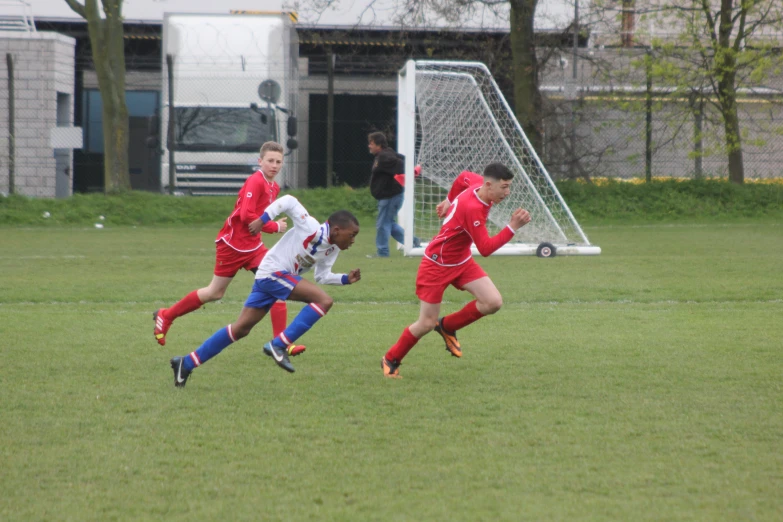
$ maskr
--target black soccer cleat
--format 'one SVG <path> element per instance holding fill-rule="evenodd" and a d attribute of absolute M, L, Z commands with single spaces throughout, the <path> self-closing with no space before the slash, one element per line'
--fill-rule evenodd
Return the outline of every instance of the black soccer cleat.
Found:
<path fill-rule="evenodd" d="M 184 368 L 184 357 L 173 357 L 170 361 L 171 366 L 174 373 L 174 383 L 176 387 L 184 387 L 190 374 L 192 373 L 192 370 L 188 370 Z"/>
<path fill-rule="evenodd" d="M 291 365 L 286 348 L 278 348 L 270 341 L 264 345 L 263 350 L 265 354 L 273 358 L 278 366 L 291 373 L 295 372 L 295 368 Z"/>

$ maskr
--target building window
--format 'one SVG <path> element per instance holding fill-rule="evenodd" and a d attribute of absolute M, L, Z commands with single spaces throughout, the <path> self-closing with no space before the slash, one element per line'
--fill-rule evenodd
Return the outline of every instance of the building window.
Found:
<path fill-rule="evenodd" d="M 82 116 L 82 123 L 84 135 L 84 152 L 93 153 L 104 153 L 102 99 L 99 89 L 85 89 L 83 93 Z M 126 91 L 126 101 L 129 117 L 149 117 L 156 114 L 159 106 L 159 91 Z"/>

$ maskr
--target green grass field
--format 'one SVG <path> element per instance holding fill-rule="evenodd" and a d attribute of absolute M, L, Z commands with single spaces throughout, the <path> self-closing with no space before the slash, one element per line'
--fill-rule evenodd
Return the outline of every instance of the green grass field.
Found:
<path fill-rule="evenodd" d="M 465 354 L 460 360 L 449 357 L 435 333 L 423 339 L 401 366 L 402 380 L 383 379 L 378 359 L 418 314 L 413 282 L 419 259 L 369 260 L 375 230 L 366 224 L 355 248 L 342 254 L 336 269 L 362 268 L 363 280 L 355 286 L 326 288 L 335 299 L 334 309 L 303 338 L 308 352 L 292 360 L 298 372 L 287 375 L 260 351 L 272 333 L 268 321 L 194 373 L 185 389 L 174 389 L 169 357 L 190 352 L 215 331 L 235 319 L 251 286 L 251 274 L 241 273 L 222 300 L 176 321 L 163 348 L 153 341 L 151 313 L 210 281 L 217 226 L 194 228 L 0 228 L 0 520 L 515 520 L 783 521 L 783 224 L 768 222 L 587 227 L 586 232 L 604 254 L 587 258 L 498 257 L 480 261 L 505 296 L 504 309 L 459 333 Z M 467 294 L 449 289 L 443 309 L 453 311 L 467 301 Z"/>

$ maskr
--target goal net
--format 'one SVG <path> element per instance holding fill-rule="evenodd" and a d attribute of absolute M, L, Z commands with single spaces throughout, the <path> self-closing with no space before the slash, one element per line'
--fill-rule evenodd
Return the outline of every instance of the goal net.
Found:
<path fill-rule="evenodd" d="M 497 254 L 535 254 L 542 243 L 552 243 L 558 255 L 600 254 L 600 248 L 590 244 L 531 145 L 486 66 L 477 62 L 411 61 L 400 70 L 398 84 L 398 150 L 406 157 L 405 199 L 399 218 L 406 232 L 404 249 L 406 255 L 423 255 L 427 242 L 438 233 L 441 224 L 434 207 L 444 200 L 455 178 L 465 169 L 481 174 L 486 165 L 493 162 L 503 163 L 515 173 L 510 196 L 492 208 L 487 225 L 491 236 L 506 226 L 514 209 L 521 207 L 529 211 L 533 220 L 521 228 L 511 242 L 498 250 Z M 413 235 L 420 237 L 424 247 L 413 248 Z M 422 165 L 421 176 L 414 177 L 414 165 Z"/>

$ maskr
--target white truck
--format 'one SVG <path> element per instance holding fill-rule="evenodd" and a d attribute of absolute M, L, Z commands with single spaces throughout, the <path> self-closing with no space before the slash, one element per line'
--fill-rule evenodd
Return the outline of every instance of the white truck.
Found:
<path fill-rule="evenodd" d="M 163 191 L 197 195 L 234 195 L 256 167 L 259 148 L 264 141 L 278 141 L 287 147 L 286 165 L 292 170 L 295 162 L 291 155 L 295 154 L 298 41 L 292 20 L 287 13 L 237 14 L 180 14 L 166 13 L 164 17 L 162 42 L 163 56 L 160 124 L 157 139 L 149 140 L 161 153 L 161 186 Z M 278 178 L 281 185 L 286 183 L 286 167 Z"/>

